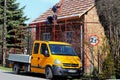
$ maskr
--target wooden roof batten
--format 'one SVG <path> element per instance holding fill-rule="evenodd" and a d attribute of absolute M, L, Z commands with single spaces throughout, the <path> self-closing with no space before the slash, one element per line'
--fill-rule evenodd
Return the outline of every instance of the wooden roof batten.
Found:
<path fill-rule="evenodd" d="M 69 19 L 73 17 L 78 17 L 78 18 L 85 14 L 94 7 L 94 0 L 64 0 L 63 5 L 61 9 L 61 11 L 58 15 L 58 21 L 61 20 Z M 51 8 L 48 10 L 39 17 L 35 19 L 35 20 L 30 23 L 30 24 L 34 24 L 39 23 L 46 22 L 47 15 L 48 16 L 54 15 L 53 14 Z M 69 4 L 67 3 L 72 3 L 72 6 L 74 4 L 76 8 L 74 9 L 73 7 L 69 9 L 70 8 L 67 8 L 69 12 L 70 10 L 71 12 L 68 13 L 66 10 L 66 12 L 62 12 L 65 11 L 65 7 L 67 6 L 70 7 L 68 6 Z M 79 4 L 81 5 L 80 7 L 78 3 L 77 2 L 79 1 L 83 4 Z M 75 1 L 73 4 L 72 1 Z M 73 11 L 71 11 L 72 9 Z"/>

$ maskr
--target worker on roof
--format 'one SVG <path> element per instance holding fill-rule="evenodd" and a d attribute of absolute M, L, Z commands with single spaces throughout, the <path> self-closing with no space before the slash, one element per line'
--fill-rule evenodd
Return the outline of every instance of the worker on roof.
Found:
<path fill-rule="evenodd" d="M 53 23 L 53 16 L 48 16 L 47 19 L 46 24 L 49 25 Z"/>
<path fill-rule="evenodd" d="M 60 8 L 60 6 L 58 6 L 58 4 L 54 5 L 52 8 L 53 14 L 54 24 L 57 25 L 57 14 L 58 8 Z"/>
<path fill-rule="evenodd" d="M 60 8 L 60 6 L 58 6 L 57 4 L 52 7 L 52 11 L 55 13 L 57 13 L 58 8 Z"/>
<path fill-rule="evenodd" d="M 57 13 L 58 9 L 60 6 L 59 7 L 56 3 L 56 5 L 54 5 L 52 9 L 53 13 L 53 16 L 48 16 L 47 19 L 46 24 L 48 25 L 54 23 L 54 25 L 57 25 Z"/>

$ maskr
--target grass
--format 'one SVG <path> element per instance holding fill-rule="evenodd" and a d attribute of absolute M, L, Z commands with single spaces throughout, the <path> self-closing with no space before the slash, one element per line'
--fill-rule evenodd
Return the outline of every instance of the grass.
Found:
<path fill-rule="evenodd" d="M 7 68 L 2 66 L 0 66 L 0 70 L 12 71 L 12 69 L 11 68 Z"/>

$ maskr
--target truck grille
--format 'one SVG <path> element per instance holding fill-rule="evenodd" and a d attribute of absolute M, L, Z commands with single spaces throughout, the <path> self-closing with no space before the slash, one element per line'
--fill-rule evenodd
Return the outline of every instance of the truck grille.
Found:
<path fill-rule="evenodd" d="M 76 64 L 75 64 L 63 63 L 63 66 L 68 67 L 78 67 L 80 65 Z"/>

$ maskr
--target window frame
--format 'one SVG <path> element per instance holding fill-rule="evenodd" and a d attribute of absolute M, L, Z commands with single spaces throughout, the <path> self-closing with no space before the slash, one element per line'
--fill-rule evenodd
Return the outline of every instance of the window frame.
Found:
<path fill-rule="evenodd" d="M 51 38 L 51 37 L 50 33 L 43 33 L 43 37 L 42 35 L 43 40 L 48 40 L 48 42 Z"/>
<path fill-rule="evenodd" d="M 72 43 L 73 42 L 74 31 L 66 31 L 66 34 L 65 34 L 65 40 L 66 40 L 66 42 Z M 70 33 L 70 34 L 69 33 Z M 71 34 L 72 33 L 72 34 Z M 68 35 L 69 34 L 69 35 Z"/>
<path fill-rule="evenodd" d="M 49 54 L 49 52 L 48 47 L 46 43 L 42 43 L 40 49 L 40 53 L 41 55 L 42 53 L 44 56 L 45 50 L 44 53 L 42 52 L 43 50 L 42 49 L 42 45 L 46 45 L 46 48 L 48 49 L 44 49 L 48 51 Z"/>
<path fill-rule="evenodd" d="M 34 46 L 34 53 L 32 54 L 38 54 L 39 52 L 40 43 L 35 43 Z M 37 47 L 37 48 L 36 49 L 36 47 Z"/>

